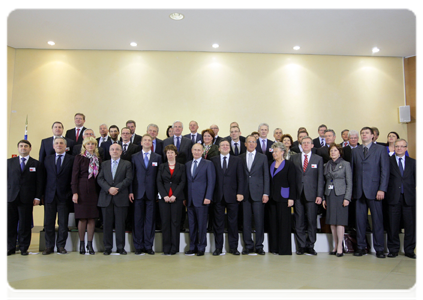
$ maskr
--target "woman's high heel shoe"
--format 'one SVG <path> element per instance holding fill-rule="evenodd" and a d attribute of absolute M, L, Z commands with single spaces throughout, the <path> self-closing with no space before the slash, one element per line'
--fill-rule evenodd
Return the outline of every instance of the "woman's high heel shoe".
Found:
<path fill-rule="evenodd" d="M 81 254 L 85 254 L 86 253 L 85 248 L 85 243 L 84 241 L 80 241 L 80 249 L 79 253 Z"/>
<path fill-rule="evenodd" d="M 92 245 L 92 241 L 88 241 L 87 248 L 88 251 L 90 255 L 95 255 L 95 251 L 93 249 Z"/>

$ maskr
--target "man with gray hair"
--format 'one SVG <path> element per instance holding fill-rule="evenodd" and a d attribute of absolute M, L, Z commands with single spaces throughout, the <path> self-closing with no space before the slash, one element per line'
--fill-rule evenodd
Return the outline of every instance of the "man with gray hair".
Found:
<path fill-rule="evenodd" d="M 157 138 L 158 132 L 159 134 L 159 129 L 158 125 L 152 123 L 147 126 L 147 131 L 146 133 L 148 134 L 153 138 L 152 143 L 151 151 L 158 154 L 163 158 L 163 140 Z"/>
<path fill-rule="evenodd" d="M 349 144 L 345 147 L 343 147 L 343 159 L 351 163 L 351 157 L 352 149 L 356 148 L 359 144 L 358 142 L 359 140 L 359 132 L 355 130 L 350 130 L 348 134 L 348 138 Z"/>
<path fill-rule="evenodd" d="M 167 145 L 172 144 L 176 146 L 178 150 L 178 154 L 176 160 L 178 163 L 185 164 L 187 161 L 192 160 L 192 156 L 191 149 L 194 144 L 191 139 L 182 136 L 183 127 L 183 123 L 180 121 L 175 121 L 172 126 L 174 135 L 168 138 L 163 141 L 163 150 Z M 166 153 L 163 153 L 163 158 L 165 163 L 167 160 Z"/>
<path fill-rule="evenodd" d="M 321 147 L 317 149 L 316 154 L 320 155 L 323 159 L 323 162 L 326 163 L 330 160 L 329 152 L 329 148 L 332 143 L 335 143 L 336 137 L 336 135 L 333 129 L 327 129 L 324 134 L 325 144 L 326 142 L 325 146 Z"/>
<path fill-rule="evenodd" d="M 258 127 L 259 137 L 257 141 L 257 145 L 256 150 L 258 152 L 266 155 L 267 157 L 269 162 L 274 160 L 272 155 L 273 149 L 271 149 L 271 145 L 272 146 L 274 142 L 268 139 L 267 136 L 269 132 L 269 125 L 266 123 L 260 123 Z"/>
<path fill-rule="evenodd" d="M 281 139 L 283 135 L 283 132 L 281 128 L 275 128 L 274 131 L 273 135 L 275 139 L 275 142 L 282 142 Z"/>

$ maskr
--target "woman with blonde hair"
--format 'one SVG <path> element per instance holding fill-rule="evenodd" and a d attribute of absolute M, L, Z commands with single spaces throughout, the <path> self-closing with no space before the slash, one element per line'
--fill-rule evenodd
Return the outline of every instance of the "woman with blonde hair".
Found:
<path fill-rule="evenodd" d="M 95 227 L 95 219 L 99 217 L 99 211 L 97 207 L 98 197 L 98 186 L 96 180 L 97 175 L 99 174 L 101 162 L 97 146 L 98 144 L 94 137 L 88 137 L 83 140 L 80 154 L 75 157 L 72 174 L 72 179 L 71 186 L 73 195 L 72 200 L 74 202 L 75 214 L 75 218 L 79 219 L 78 226 L 78 230 L 80 242 L 80 254 L 85 254 L 85 231 L 87 230 L 88 243 L 86 248 L 91 255 L 95 254 L 92 245 Z"/>

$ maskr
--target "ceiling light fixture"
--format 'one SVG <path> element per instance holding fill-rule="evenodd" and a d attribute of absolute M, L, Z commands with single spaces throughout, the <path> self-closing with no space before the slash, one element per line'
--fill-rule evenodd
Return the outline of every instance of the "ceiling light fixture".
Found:
<path fill-rule="evenodd" d="M 52 46 L 55 45 L 55 42 L 51 41 L 48 41 L 48 44 Z"/>
<path fill-rule="evenodd" d="M 380 51 L 380 49 L 376 47 L 375 46 L 372 50 L 373 53 L 376 53 Z"/>
<path fill-rule="evenodd" d="M 294 46 L 293 49 L 295 50 L 299 50 L 300 48 L 300 46 Z"/>
<path fill-rule="evenodd" d="M 216 43 L 211 46 L 214 48 L 219 48 L 219 44 Z"/>
<path fill-rule="evenodd" d="M 184 17 L 184 15 L 179 13 L 173 13 L 168 16 L 173 20 L 178 21 L 183 19 Z"/>
<path fill-rule="evenodd" d="M 129 44 L 133 47 L 136 47 L 137 45 L 137 43 L 133 42 L 132 42 Z"/>

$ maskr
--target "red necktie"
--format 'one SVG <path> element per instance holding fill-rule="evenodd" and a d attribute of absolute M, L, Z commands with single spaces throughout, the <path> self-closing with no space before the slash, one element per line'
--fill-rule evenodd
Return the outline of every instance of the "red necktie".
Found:
<path fill-rule="evenodd" d="M 77 141 L 78 141 L 80 129 L 77 129 L 76 140 Z"/>
<path fill-rule="evenodd" d="M 308 155 L 305 155 L 305 157 L 303 167 L 303 172 L 305 172 L 308 165 Z"/>
<path fill-rule="evenodd" d="M 154 151 L 154 143 L 152 143 L 152 145 L 151 150 L 153 154 Z"/>
<path fill-rule="evenodd" d="M 349 144 L 347 142 L 344 142 L 344 147 L 345 147 Z"/>

